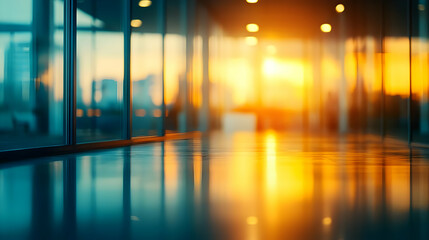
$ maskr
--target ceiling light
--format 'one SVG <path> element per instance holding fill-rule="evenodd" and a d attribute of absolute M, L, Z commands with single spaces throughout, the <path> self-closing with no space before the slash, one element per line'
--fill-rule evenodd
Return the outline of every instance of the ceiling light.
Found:
<path fill-rule="evenodd" d="M 337 7 L 335 8 L 338 13 L 341 13 L 345 11 L 345 6 L 343 4 L 339 4 L 335 6 Z"/>
<path fill-rule="evenodd" d="M 257 24 L 251 23 L 252 24 L 247 24 L 246 28 L 248 32 L 258 32 L 259 30 L 259 26 Z"/>
<path fill-rule="evenodd" d="M 147 7 L 151 6 L 152 2 L 151 0 L 142 0 L 139 2 L 139 6 L 142 7 Z"/>
<path fill-rule="evenodd" d="M 248 4 L 249 3 L 256 3 L 259 1 L 257 0 L 246 0 Z"/>
<path fill-rule="evenodd" d="M 142 25 L 142 21 L 139 19 L 135 19 L 131 20 L 131 26 L 135 28 L 140 27 Z"/>
<path fill-rule="evenodd" d="M 258 44 L 258 39 L 256 37 L 252 36 L 249 36 L 245 38 L 246 44 L 250 46 L 254 46 Z"/>
<path fill-rule="evenodd" d="M 325 33 L 327 33 L 331 32 L 332 28 L 330 24 L 324 23 L 326 24 L 322 24 L 320 27 L 321 31 Z"/>

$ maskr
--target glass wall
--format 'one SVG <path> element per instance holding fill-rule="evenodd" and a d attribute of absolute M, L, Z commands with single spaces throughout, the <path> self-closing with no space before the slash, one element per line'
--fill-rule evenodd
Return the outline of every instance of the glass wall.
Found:
<path fill-rule="evenodd" d="M 385 135 L 396 136 L 406 140 L 408 137 L 408 108 L 410 89 L 410 83 L 409 40 L 409 13 L 408 15 L 409 4 L 407 1 L 395 0 L 385 5 L 384 33 L 383 44 L 384 48 L 383 57 L 384 63 L 383 67 L 384 87 L 384 96 L 385 106 L 384 111 L 385 123 Z"/>
<path fill-rule="evenodd" d="M 164 40 L 164 63 L 165 69 L 164 74 L 165 88 L 165 101 L 166 107 L 165 116 L 166 132 L 182 132 L 186 131 L 186 109 L 187 105 L 186 88 L 186 49 L 187 7 L 186 0 L 166 0 L 166 32 Z"/>
<path fill-rule="evenodd" d="M 155 1 L 133 0 L 131 7 L 131 69 L 132 91 L 132 136 L 157 136 L 162 135 L 163 125 L 163 115 L 162 111 L 164 102 L 163 89 L 163 41 L 164 21 L 163 17 L 164 5 L 163 1 Z"/>
<path fill-rule="evenodd" d="M 63 21 L 64 4 L 61 0 L 18 0 L 14 1 L 0 0 L 0 150 L 47 146 L 64 144 L 63 109 Z"/>
<path fill-rule="evenodd" d="M 172 0 L 154 1 L 150 0 L 114 1 L 94 0 L 26 0 L 8 1 L 0 0 L 0 151 L 33 148 L 56 145 L 77 144 L 130 139 L 127 137 L 156 136 L 171 133 L 207 129 L 209 78 L 208 72 L 209 60 L 209 30 L 214 20 L 209 16 L 204 6 L 193 0 Z M 68 14 L 73 10 L 66 2 L 76 6 L 76 29 Z M 76 128 L 71 130 L 75 116 Z M 125 132 L 129 123 L 131 132 Z M 69 96 L 76 101 L 69 101 Z M 65 46 L 66 41 L 72 44 Z M 73 71 L 62 71 L 69 68 Z"/>
<path fill-rule="evenodd" d="M 208 130 L 212 127 L 221 128 L 292 130 L 307 128 L 324 132 L 371 132 L 407 140 L 410 136 L 410 126 L 414 142 L 428 142 L 429 128 L 429 112 L 427 96 L 429 92 L 427 57 L 429 50 L 427 38 L 428 32 L 427 0 L 399 1 L 352 1 L 346 4 L 346 12 L 336 13 L 334 7 L 327 20 L 332 24 L 332 33 L 321 33 L 319 29 L 307 38 L 263 38 L 257 33 L 231 34 L 214 20 L 204 4 L 194 0 L 135 0 L 129 1 L 71 0 L 76 6 L 76 29 L 70 27 L 70 19 L 66 16 L 71 10 L 64 0 L 0 0 L 0 151 L 75 144 L 66 133 L 75 134 L 77 144 L 117 140 L 128 140 L 132 137 L 160 136 L 166 133 Z M 68 103 L 69 95 L 76 96 L 75 110 Z M 69 129 L 75 119 L 67 117 L 75 111 L 76 129 Z M 64 45 L 76 37 L 76 45 Z M 76 72 L 62 71 L 76 66 Z M 131 131 L 127 132 L 129 123 Z"/>
<path fill-rule="evenodd" d="M 357 129 L 361 128 L 371 133 L 381 134 L 382 130 L 382 69 L 382 42 L 381 38 L 382 22 L 382 17 L 379 13 L 382 9 L 382 4 L 380 0 L 374 1 L 366 1 L 361 4 L 358 9 L 360 16 L 364 17 L 362 24 L 357 27 L 357 37 L 355 42 L 356 46 L 356 81 L 352 88 L 351 94 L 352 98 L 349 120 L 352 128 Z"/>
<path fill-rule="evenodd" d="M 412 3 L 412 25 L 411 34 L 412 38 L 411 43 L 411 61 L 412 91 L 411 100 L 412 98 L 411 108 L 412 112 L 411 119 L 412 123 L 413 139 L 419 142 L 429 142 L 429 101 L 428 97 L 429 91 L 428 52 L 429 54 L 428 35 L 428 14 L 427 9 L 428 5 L 426 0 L 414 0 Z"/>
<path fill-rule="evenodd" d="M 122 1 L 115 1 L 110 4 L 105 4 L 104 0 L 88 0 L 77 2 L 77 46 L 76 54 L 77 108 L 76 112 L 77 124 L 77 142 L 86 142 L 121 139 L 122 135 L 123 93 L 124 61 L 124 52 L 123 13 L 124 5 Z"/>

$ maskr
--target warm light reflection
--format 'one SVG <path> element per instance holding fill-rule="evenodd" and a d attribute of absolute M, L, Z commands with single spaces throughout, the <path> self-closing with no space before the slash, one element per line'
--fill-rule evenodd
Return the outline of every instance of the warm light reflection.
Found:
<path fill-rule="evenodd" d="M 322 221 L 323 225 L 327 226 L 330 225 L 331 225 L 332 221 L 333 220 L 329 217 L 325 217 L 325 219 L 324 217 Z"/>
<path fill-rule="evenodd" d="M 83 117 L 84 113 L 85 112 L 81 109 L 76 109 L 76 117 Z"/>
<path fill-rule="evenodd" d="M 267 45 L 267 50 L 268 54 L 273 55 L 277 53 L 277 48 L 273 45 L 269 45 L 268 47 Z"/>
<path fill-rule="evenodd" d="M 156 117 L 161 117 L 162 115 L 162 111 L 159 109 L 154 109 L 153 112 L 153 116 Z"/>
<path fill-rule="evenodd" d="M 254 46 L 258 44 L 258 39 L 256 37 L 252 36 L 249 36 L 245 38 L 246 44 L 250 46 Z"/>
<path fill-rule="evenodd" d="M 249 217 L 247 217 L 246 221 L 248 225 L 256 225 L 258 222 L 258 218 L 253 216 Z"/>
<path fill-rule="evenodd" d="M 195 155 L 193 159 L 193 164 L 194 182 L 194 189 L 196 198 L 198 199 L 199 195 L 201 192 L 202 171 L 202 156 L 198 154 L 199 155 Z"/>
<path fill-rule="evenodd" d="M 247 3 L 256 3 L 259 1 L 257 0 L 246 0 Z"/>
<path fill-rule="evenodd" d="M 251 23 L 252 24 L 247 24 L 246 26 L 246 30 L 249 32 L 258 32 L 259 30 L 259 26 L 257 24 Z"/>
<path fill-rule="evenodd" d="M 322 32 L 327 33 L 331 32 L 332 28 L 330 24 L 324 23 L 326 24 L 322 24 L 320 28 Z"/>
<path fill-rule="evenodd" d="M 276 159 L 276 137 L 274 132 L 268 132 L 266 136 L 266 161 L 267 159 L 266 167 L 267 187 L 270 191 L 275 190 L 277 178 Z"/>

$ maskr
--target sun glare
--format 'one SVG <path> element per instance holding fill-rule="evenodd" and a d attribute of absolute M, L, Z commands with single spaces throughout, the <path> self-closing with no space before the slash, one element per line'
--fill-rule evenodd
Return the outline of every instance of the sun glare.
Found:
<path fill-rule="evenodd" d="M 291 83 L 294 85 L 302 86 L 304 81 L 304 67 L 302 63 L 296 61 L 290 60 L 291 61 L 285 60 L 280 60 L 273 58 L 268 58 L 264 60 L 263 67 L 263 72 L 267 80 L 272 81 L 286 81 Z"/>

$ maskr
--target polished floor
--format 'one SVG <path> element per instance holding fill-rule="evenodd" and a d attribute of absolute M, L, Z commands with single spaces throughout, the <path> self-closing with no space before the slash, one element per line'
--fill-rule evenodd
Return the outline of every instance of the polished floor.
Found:
<path fill-rule="evenodd" d="M 330 136 L 307 137 L 294 134 L 266 132 L 262 133 L 214 133 L 207 137 L 147 144 L 129 147 L 47 158 L 0 165 L 0 239 L 232 239 L 236 240 L 279 239 L 429 239 L 429 151 L 420 149 L 410 150 L 404 143 L 388 140 L 382 143 L 378 137 L 370 135 Z"/>

